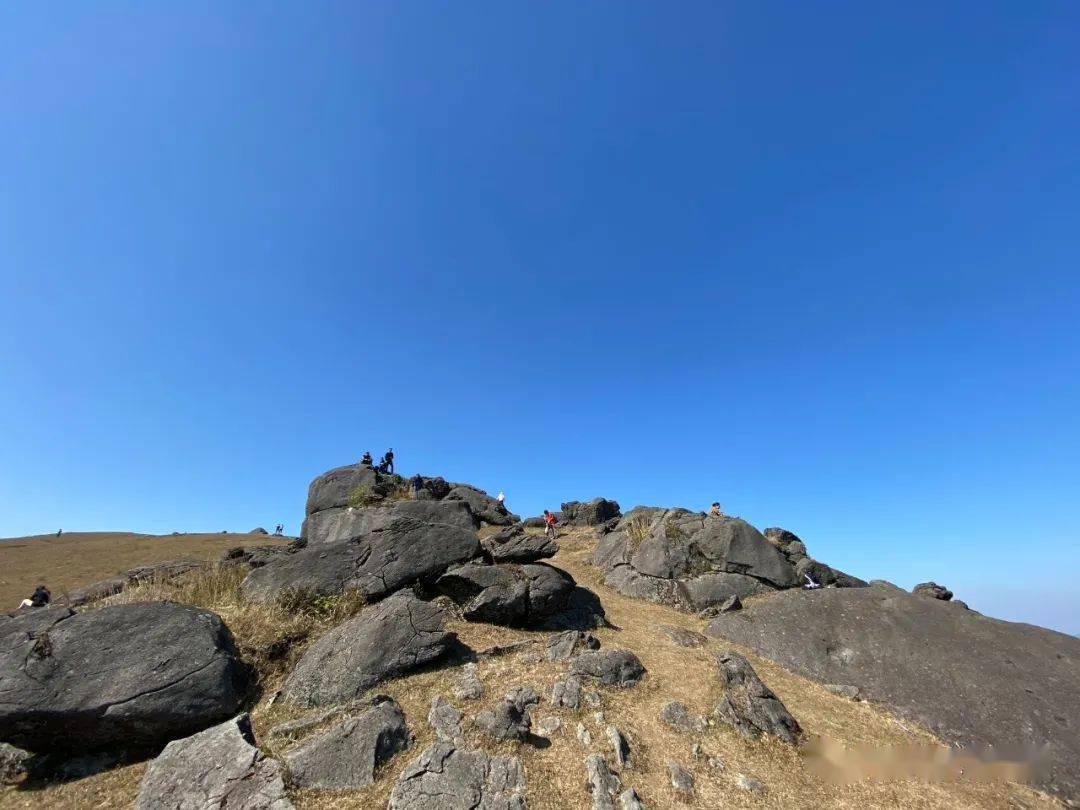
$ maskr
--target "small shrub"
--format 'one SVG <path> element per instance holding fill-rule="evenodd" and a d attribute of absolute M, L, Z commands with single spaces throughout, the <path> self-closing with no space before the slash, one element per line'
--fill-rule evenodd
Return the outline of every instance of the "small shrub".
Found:
<path fill-rule="evenodd" d="M 670 541 L 677 541 L 685 537 L 685 534 L 681 528 L 675 523 L 669 520 L 665 525 L 664 529 L 666 538 Z"/>
<path fill-rule="evenodd" d="M 349 493 L 348 506 L 356 508 L 367 507 L 378 503 L 383 500 L 382 496 L 378 494 L 369 486 L 363 485 L 355 488 Z"/>
<path fill-rule="evenodd" d="M 650 534 L 650 522 L 646 517 L 639 516 L 632 519 L 627 525 L 625 530 L 630 542 L 631 548 L 635 551 L 640 545 Z"/>

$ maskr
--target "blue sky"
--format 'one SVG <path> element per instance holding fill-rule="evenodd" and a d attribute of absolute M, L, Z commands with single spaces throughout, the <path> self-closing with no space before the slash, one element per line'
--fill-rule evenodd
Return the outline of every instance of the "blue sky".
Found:
<path fill-rule="evenodd" d="M 171 3 L 5 4 L 0 20 L 0 536 L 65 530 L 239 530 L 281 522 L 298 531 L 308 480 L 321 471 L 393 445 L 402 467 L 502 490 L 522 515 L 598 493 L 622 502 L 705 507 L 714 499 L 759 526 L 782 525 L 802 535 L 814 556 L 857 574 L 911 585 L 933 577 L 984 612 L 1080 633 L 1080 604 L 1071 573 L 1080 552 L 1080 8 L 1074 2 L 754 3 Z"/>

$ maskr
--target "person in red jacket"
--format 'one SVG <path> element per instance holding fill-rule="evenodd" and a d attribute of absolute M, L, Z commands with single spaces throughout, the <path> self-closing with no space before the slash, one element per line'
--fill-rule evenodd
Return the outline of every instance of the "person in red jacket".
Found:
<path fill-rule="evenodd" d="M 545 526 L 545 534 L 552 539 L 555 539 L 555 526 L 557 522 L 556 516 L 552 513 L 545 509 L 543 513 L 543 517 Z"/>

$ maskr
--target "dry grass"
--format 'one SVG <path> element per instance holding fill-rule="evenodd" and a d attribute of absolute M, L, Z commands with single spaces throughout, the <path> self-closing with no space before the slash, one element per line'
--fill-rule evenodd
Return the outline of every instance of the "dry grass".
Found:
<path fill-rule="evenodd" d="M 822 781 L 809 770 L 799 751 L 769 739 L 749 744 L 727 727 L 714 725 L 699 733 L 676 732 L 659 721 L 660 708 L 670 699 L 680 700 L 696 713 L 708 715 L 720 696 L 712 662 L 717 652 L 732 646 L 710 639 L 703 648 L 680 648 L 656 629 L 659 624 L 673 625 L 700 632 L 705 623 L 695 616 L 621 596 L 603 585 L 586 559 L 596 543 L 589 531 L 560 536 L 561 551 L 554 561 L 599 595 L 613 627 L 596 631 L 605 647 L 626 647 L 637 653 L 649 672 L 642 684 L 627 690 L 601 689 L 605 721 L 615 724 L 630 738 L 632 766 L 620 774 L 624 787 L 635 787 L 650 808 L 834 807 L 972 808 L 1057 807 L 1057 802 L 1026 787 L 1012 784 L 928 783 L 913 781 L 835 785 Z M 563 722 L 545 749 L 511 742 L 495 746 L 468 730 L 469 743 L 492 752 L 521 756 L 526 774 L 529 810 L 558 810 L 588 807 L 583 758 L 593 751 L 610 754 L 601 724 L 585 704 L 580 711 L 553 710 L 548 700 L 552 683 L 566 672 L 567 664 L 546 661 L 539 644 L 505 656 L 479 659 L 476 669 L 487 690 L 482 700 L 466 702 L 452 698 L 453 685 L 461 670 L 456 667 L 430 668 L 381 685 L 375 691 L 391 694 L 402 706 L 416 738 L 413 749 L 391 760 L 371 787 L 356 792 L 303 791 L 292 796 L 298 808 L 384 808 L 399 770 L 435 739 L 425 720 L 432 699 L 441 693 L 470 717 L 517 685 L 532 684 L 543 697 L 533 720 L 555 713 Z M 934 743 L 932 735 L 871 704 L 848 701 L 746 650 L 742 650 L 811 736 L 829 737 L 848 745 L 866 743 L 879 746 L 917 742 Z M 246 656 L 294 630 L 306 632 L 306 639 L 293 644 L 287 660 L 357 605 L 346 602 L 326 615 L 247 605 L 230 590 L 229 573 L 217 572 L 208 583 L 151 584 L 113 600 L 165 595 L 168 586 L 175 595 L 211 600 L 233 630 Z M 38 791 L 0 793 L 4 807 L 94 808 L 127 806 L 135 795 L 145 765 L 133 765 Z M 257 737 L 269 753 L 278 754 L 297 742 L 279 743 L 267 734 L 275 724 L 311 713 L 269 701 L 287 665 L 257 661 L 266 688 L 252 715 Z M 531 638 L 542 640 L 546 634 L 452 620 L 448 624 L 474 651 Z M 697 787 L 689 800 L 677 796 L 669 785 L 666 762 L 677 761 L 693 774 Z M 695 741 L 726 764 L 718 773 L 690 756 Z M 737 787 L 737 774 L 755 777 L 767 785 L 764 794 L 749 794 Z M 578 721 L 589 727 L 594 743 L 587 751 L 574 735 Z"/>
<path fill-rule="evenodd" d="M 22 599 L 28 596 L 38 584 L 47 584 L 55 598 L 62 598 L 66 592 L 93 582 L 116 576 L 120 572 L 142 565 L 181 558 L 216 559 L 228 547 L 269 544 L 284 545 L 292 538 L 261 535 L 225 533 L 160 535 L 109 532 L 73 533 L 60 536 L 47 535 L 0 540 L 0 609 L 14 610 Z"/>

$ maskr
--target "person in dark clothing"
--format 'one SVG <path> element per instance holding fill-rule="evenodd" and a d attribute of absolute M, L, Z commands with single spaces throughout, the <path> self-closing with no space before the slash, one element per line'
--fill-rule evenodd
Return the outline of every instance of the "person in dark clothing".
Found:
<path fill-rule="evenodd" d="M 416 474 L 411 480 L 413 499 L 418 500 L 423 487 L 424 482 L 423 478 L 420 474 Z"/>
<path fill-rule="evenodd" d="M 24 599 L 20 605 L 20 608 L 29 607 L 37 608 L 47 606 L 51 599 L 51 592 L 43 585 L 39 585 L 35 590 L 29 599 Z"/>
<path fill-rule="evenodd" d="M 391 448 L 386 451 L 383 460 L 386 469 L 384 471 L 392 474 L 394 471 L 394 454 L 392 448 Z"/>
<path fill-rule="evenodd" d="M 362 465 L 370 467 L 373 466 L 373 460 L 371 455 L 369 451 L 366 451 L 363 455 L 360 462 Z"/>

